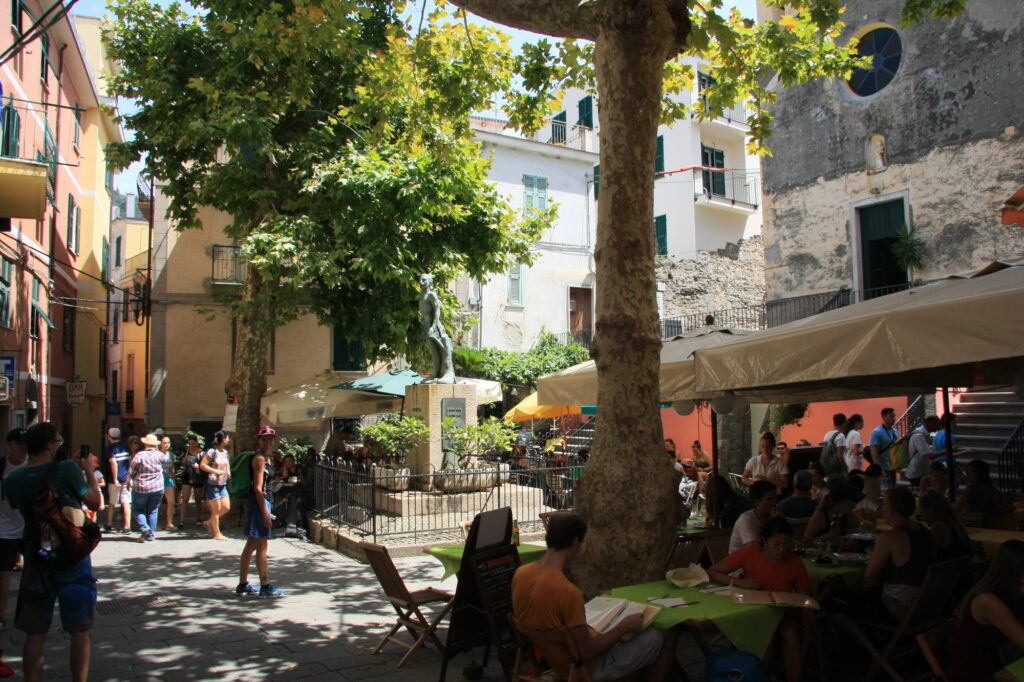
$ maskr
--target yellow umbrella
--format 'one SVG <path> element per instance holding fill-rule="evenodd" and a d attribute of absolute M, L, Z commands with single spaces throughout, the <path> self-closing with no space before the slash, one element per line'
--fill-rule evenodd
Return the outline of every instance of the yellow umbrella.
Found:
<path fill-rule="evenodd" d="M 581 414 L 581 407 L 577 405 L 538 405 L 536 391 L 528 396 L 506 413 L 504 417 L 505 421 L 519 422 L 534 419 L 549 419 L 574 414 Z"/>

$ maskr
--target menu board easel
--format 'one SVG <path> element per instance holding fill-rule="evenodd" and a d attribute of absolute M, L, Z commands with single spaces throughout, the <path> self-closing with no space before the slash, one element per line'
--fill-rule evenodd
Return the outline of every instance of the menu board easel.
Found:
<path fill-rule="evenodd" d="M 509 507 L 477 514 L 468 534 L 458 576 L 458 583 L 444 650 L 440 681 L 445 681 L 449 661 L 458 654 L 479 647 L 485 647 L 483 666 L 487 664 L 492 643 L 495 647 L 507 678 L 510 674 L 517 640 L 507 617 L 511 610 L 511 580 L 520 563 L 517 547 L 511 544 L 512 526 L 512 513 Z M 471 663 L 464 674 L 468 677 L 480 667 Z"/>

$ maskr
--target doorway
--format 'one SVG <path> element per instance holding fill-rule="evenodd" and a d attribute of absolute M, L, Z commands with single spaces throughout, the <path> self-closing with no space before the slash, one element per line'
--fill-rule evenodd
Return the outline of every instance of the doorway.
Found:
<path fill-rule="evenodd" d="M 907 223 L 903 198 L 890 201 L 857 208 L 860 229 L 861 279 L 861 287 L 864 300 L 891 293 L 907 287 L 909 281 L 907 270 L 900 267 L 892 250 L 893 244 L 898 240 L 898 231 Z"/>
<path fill-rule="evenodd" d="M 592 340 L 593 323 L 592 314 L 592 289 L 583 287 L 569 287 L 569 330 L 576 342 L 589 346 Z"/>

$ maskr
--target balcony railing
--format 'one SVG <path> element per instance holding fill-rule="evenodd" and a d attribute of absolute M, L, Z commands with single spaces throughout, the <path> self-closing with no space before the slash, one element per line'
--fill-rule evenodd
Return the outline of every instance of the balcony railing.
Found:
<path fill-rule="evenodd" d="M 214 245 L 212 253 L 212 281 L 216 284 L 228 284 L 239 285 L 244 282 L 246 264 L 240 247 L 232 245 Z"/>
<path fill-rule="evenodd" d="M 552 119 L 545 121 L 544 125 L 533 134 L 527 135 L 511 126 L 508 122 L 500 119 L 481 116 L 470 116 L 470 123 L 472 128 L 479 131 L 488 132 L 585 151 L 597 151 L 597 134 L 594 129 L 560 120 Z"/>
<path fill-rule="evenodd" d="M 743 206 L 745 208 L 756 208 L 759 203 L 759 182 L 757 177 L 743 172 L 716 169 L 707 167 L 694 170 L 695 200 L 711 203 L 724 203 Z"/>
<path fill-rule="evenodd" d="M 745 103 L 741 102 L 729 107 L 723 108 L 721 115 L 713 117 L 707 120 L 742 126 L 746 127 L 748 124 L 748 110 Z M 695 92 L 691 93 L 691 106 L 694 110 L 694 116 L 697 115 L 696 109 L 697 105 L 706 110 L 706 98 Z"/>
<path fill-rule="evenodd" d="M 593 334 L 592 330 L 578 330 L 555 334 L 555 336 L 560 343 L 564 345 L 575 343 L 583 346 L 589 348 L 593 338 Z"/>

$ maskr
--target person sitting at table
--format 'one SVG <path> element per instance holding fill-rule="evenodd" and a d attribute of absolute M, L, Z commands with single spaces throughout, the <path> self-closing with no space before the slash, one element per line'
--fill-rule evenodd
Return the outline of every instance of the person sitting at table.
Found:
<path fill-rule="evenodd" d="M 971 545 L 967 529 L 960 520 L 951 504 L 939 490 L 929 489 L 919 495 L 917 502 L 919 515 L 931 532 L 937 561 L 943 561 L 971 554 Z"/>
<path fill-rule="evenodd" d="M 808 463 L 808 470 L 812 475 L 811 498 L 819 502 L 829 491 L 825 479 L 825 471 L 823 466 L 816 460 Z"/>
<path fill-rule="evenodd" d="M 930 465 L 928 474 L 922 478 L 918 487 L 918 493 L 920 494 L 929 489 L 934 489 L 943 494 L 948 488 L 948 471 L 945 463 L 933 461 Z"/>
<path fill-rule="evenodd" d="M 851 530 L 859 526 L 860 520 L 856 514 L 855 510 L 857 503 L 863 499 L 864 495 L 856 484 L 861 481 L 859 476 L 851 475 L 844 483 L 834 486 L 818 505 L 811 518 L 805 530 L 805 539 L 810 540 L 817 540 L 828 534 L 844 535 Z M 837 526 L 835 533 L 832 526 Z"/>
<path fill-rule="evenodd" d="M 296 465 L 294 456 L 289 454 L 282 458 L 280 468 L 276 470 L 275 478 L 280 481 L 285 485 L 289 485 L 289 479 L 298 476 L 298 469 Z"/>
<path fill-rule="evenodd" d="M 934 544 L 929 530 L 912 519 L 916 505 L 913 495 L 908 488 L 898 487 L 887 491 L 882 506 L 883 519 L 893 528 L 880 534 L 866 571 L 863 584 L 866 591 L 881 585 L 881 602 L 887 612 L 898 621 L 903 619 L 919 594 L 928 568 L 935 560 Z"/>
<path fill-rule="evenodd" d="M 729 545 L 729 553 L 733 552 L 750 543 L 756 542 L 761 535 L 761 531 L 765 523 L 775 513 L 778 500 L 778 489 L 774 483 L 766 480 L 754 481 L 748 492 L 754 508 L 740 515 L 736 522 L 731 535 Z"/>
<path fill-rule="evenodd" d="M 734 585 L 741 588 L 810 594 L 810 582 L 806 567 L 794 552 L 793 529 L 785 518 L 778 517 L 768 519 L 761 530 L 759 542 L 746 545 L 731 553 L 708 569 L 708 575 L 715 582 Z M 808 611 L 799 614 L 800 609 L 790 609 L 776 633 L 777 642 L 782 646 L 784 667 L 787 681 L 792 682 L 800 680 L 802 672 L 802 648 L 801 618 L 807 627 L 812 627 L 807 616 L 814 616 Z M 744 572 L 742 578 L 733 578 L 730 574 L 740 569 Z"/>
<path fill-rule="evenodd" d="M 817 508 L 819 503 L 810 495 L 813 483 L 813 474 L 808 470 L 800 470 L 793 476 L 793 494 L 780 502 L 778 508 L 786 518 L 805 519 L 812 517 Z"/>
<path fill-rule="evenodd" d="M 587 625 L 583 595 L 564 573 L 579 552 L 588 528 L 585 520 L 578 515 L 566 513 L 552 517 L 545 535 L 547 551 L 538 561 L 519 567 L 513 576 L 511 590 L 513 613 L 525 627 L 542 631 L 553 631 L 566 628 L 594 681 L 619 679 L 645 669 L 648 680 L 662 680 L 666 678 L 673 660 L 677 636 L 674 630 L 643 629 L 643 617 L 639 614 L 628 616 L 607 632 L 600 634 Z M 566 679 L 571 661 L 567 649 L 558 644 L 542 640 L 534 643 L 559 679 Z M 632 634 L 637 635 L 625 642 L 624 637 Z"/>
<path fill-rule="evenodd" d="M 761 436 L 759 443 L 760 453 L 749 459 L 742 474 L 742 481 L 750 487 L 756 480 L 765 480 L 770 481 L 781 490 L 786 488 L 788 484 L 788 475 L 785 461 L 781 458 L 775 456 L 776 438 L 772 432 L 766 431 Z"/>
<path fill-rule="evenodd" d="M 753 509 L 750 497 L 738 495 L 731 487 L 722 475 L 710 472 L 707 479 L 705 488 L 708 513 L 707 517 L 708 527 L 732 528 L 743 513 Z"/>
<path fill-rule="evenodd" d="M 957 512 L 965 511 L 981 515 L 983 528 L 1000 528 L 1000 517 L 1007 509 L 1002 495 L 991 480 L 989 467 L 988 463 L 982 460 L 972 460 L 967 464 L 966 473 L 967 484 L 963 493 L 956 499 L 955 508 Z"/>
<path fill-rule="evenodd" d="M 990 680 L 1003 665 L 1001 647 L 1007 641 L 1019 648 L 1024 647 L 1024 593 L 1021 588 L 1024 577 L 1024 542 L 1010 539 L 999 547 L 987 572 L 963 600 L 957 613 L 952 640 L 956 645 L 952 650 L 952 666 L 945 672 L 949 682 L 974 682 L 980 680 Z"/>

